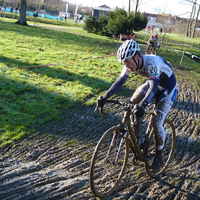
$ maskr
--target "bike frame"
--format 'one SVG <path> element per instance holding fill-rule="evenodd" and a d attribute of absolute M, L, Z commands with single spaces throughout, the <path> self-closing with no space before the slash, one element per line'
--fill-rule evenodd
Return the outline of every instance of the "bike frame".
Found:
<path fill-rule="evenodd" d="M 122 120 L 120 125 L 121 127 L 125 127 L 127 124 L 128 129 L 128 133 L 130 137 L 132 143 L 134 147 L 134 151 L 136 151 L 132 153 L 136 153 L 137 159 L 143 162 L 145 162 L 145 156 L 147 152 L 147 150 L 146 148 L 144 152 L 141 151 L 141 148 L 139 144 L 139 140 L 137 136 L 139 135 L 139 126 L 138 129 L 138 133 L 133 130 L 134 128 L 134 123 L 138 123 L 138 125 L 141 124 L 137 121 L 139 120 L 132 121 L 131 118 L 133 119 L 134 118 L 132 114 L 131 108 L 126 106 L 124 116 Z M 151 124 L 152 116 L 153 114 L 151 112 L 151 116 L 149 121 L 147 130 L 145 136 L 145 145 L 143 146 L 147 146 L 148 139 L 152 129 L 151 128 Z M 132 148 L 131 150 L 133 151 Z"/>

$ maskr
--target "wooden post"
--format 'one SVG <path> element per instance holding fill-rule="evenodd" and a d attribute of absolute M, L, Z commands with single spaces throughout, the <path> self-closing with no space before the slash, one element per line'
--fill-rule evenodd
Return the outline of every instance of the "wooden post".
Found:
<path fill-rule="evenodd" d="M 34 19 L 34 25 L 35 27 L 36 18 L 35 16 Z"/>
<path fill-rule="evenodd" d="M 184 57 L 185 51 L 184 49 L 182 56 L 179 66 L 183 65 L 182 64 L 183 59 Z"/>
<path fill-rule="evenodd" d="M 165 52 L 165 56 L 166 56 L 168 45 L 168 37 L 166 37 L 166 41 Z"/>

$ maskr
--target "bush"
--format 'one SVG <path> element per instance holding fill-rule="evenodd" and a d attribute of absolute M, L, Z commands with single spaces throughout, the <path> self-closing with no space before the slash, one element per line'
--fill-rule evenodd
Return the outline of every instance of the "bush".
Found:
<path fill-rule="evenodd" d="M 135 16 L 133 12 L 132 12 L 129 17 L 127 13 L 125 10 L 121 9 L 117 9 L 113 12 L 109 12 L 109 16 L 101 15 L 99 22 L 96 17 L 91 16 L 85 21 L 84 28 L 87 32 L 93 33 L 106 36 L 119 35 L 120 33 L 125 34 L 130 34 L 133 30 L 137 31 L 141 30 L 145 28 L 148 21 L 146 17 L 137 12 Z"/>
<path fill-rule="evenodd" d="M 127 14 L 128 13 L 124 10 L 120 9 L 116 9 L 115 12 L 110 12 L 109 15 L 110 20 L 109 21 L 107 27 L 108 30 L 111 34 L 118 35 L 121 33 L 126 34 L 129 32 L 130 32 L 129 26 L 129 22 Z"/>
<path fill-rule="evenodd" d="M 109 17 L 104 15 L 103 14 L 100 18 L 99 27 L 99 33 L 97 34 L 107 36 L 112 36 L 112 34 L 108 31 L 107 26 L 109 19 Z"/>
<path fill-rule="evenodd" d="M 131 30 L 138 31 L 139 31 L 145 28 L 147 24 L 148 20 L 147 17 L 146 17 L 138 12 L 137 12 L 135 16 L 134 15 L 133 11 L 130 15 L 130 19 L 129 17 L 130 22 L 130 26 Z"/>
<path fill-rule="evenodd" d="M 95 18 L 97 17 L 89 16 L 90 17 L 86 19 L 84 24 L 83 29 L 90 33 L 95 33 L 96 35 L 99 31 L 99 21 Z"/>

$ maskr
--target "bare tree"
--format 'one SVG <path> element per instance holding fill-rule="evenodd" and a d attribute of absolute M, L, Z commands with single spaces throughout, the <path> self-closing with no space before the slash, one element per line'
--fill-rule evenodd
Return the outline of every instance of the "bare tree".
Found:
<path fill-rule="evenodd" d="M 137 11 L 138 11 L 139 1 L 140 0 L 136 0 L 135 11 L 135 15 Z"/>
<path fill-rule="evenodd" d="M 194 37 L 195 28 L 196 28 L 197 21 L 196 21 L 198 19 L 199 11 L 199 9 L 197 13 L 196 12 L 196 6 L 200 4 L 197 4 L 197 0 L 184 0 L 184 2 L 188 2 L 188 3 L 192 4 L 192 9 L 189 20 L 188 21 L 186 31 L 186 37 Z M 196 20 L 195 19 L 195 14 L 196 16 Z"/>
<path fill-rule="evenodd" d="M 128 9 L 128 15 L 130 15 L 130 10 L 131 4 L 131 0 L 129 0 Z"/>
<path fill-rule="evenodd" d="M 20 16 L 19 20 L 16 22 L 17 24 L 24 25 L 28 25 L 26 19 L 26 0 L 21 0 Z"/>
<path fill-rule="evenodd" d="M 198 11 L 196 16 L 196 20 L 195 20 L 192 32 L 191 37 L 194 38 L 195 31 L 198 19 L 198 18 L 200 11 L 200 5 L 197 6 L 199 6 Z"/>

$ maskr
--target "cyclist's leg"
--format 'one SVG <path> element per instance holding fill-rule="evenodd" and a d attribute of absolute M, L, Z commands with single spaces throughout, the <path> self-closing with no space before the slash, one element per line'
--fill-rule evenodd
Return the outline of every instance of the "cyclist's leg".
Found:
<path fill-rule="evenodd" d="M 164 147 L 165 137 L 165 130 L 163 126 L 164 122 L 165 119 L 171 108 L 173 104 L 174 98 L 175 98 L 174 95 L 176 96 L 176 86 L 173 91 L 167 96 L 159 100 L 158 100 L 155 111 L 155 115 L 153 117 L 152 121 L 152 125 L 154 129 L 155 134 L 156 150 L 156 155 L 152 164 L 152 168 L 158 171 L 161 166 L 163 160 L 162 159 L 162 152 Z"/>
<path fill-rule="evenodd" d="M 156 150 L 162 150 L 163 148 L 164 143 L 165 133 L 163 126 L 164 119 L 165 119 L 172 106 L 170 99 L 167 97 L 166 97 L 163 99 L 158 101 L 157 104 L 155 111 L 155 115 L 154 115 L 152 120 L 152 124 L 154 128 L 155 133 L 156 145 Z"/>
<path fill-rule="evenodd" d="M 146 54 L 148 54 L 149 50 L 151 46 L 151 44 L 149 42 L 146 50 L 145 53 Z"/>
<path fill-rule="evenodd" d="M 133 94 L 130 100 L 133 104 L 137 104 L 141 102 L 141 101 L 145 96 L 150 86 L 149 87 L 149 83 L 148 81 L 146 82 L 139 87 Z"/>
<path fill-rule="evenodd" d="M 174 101 L 177 94 L 177 84 L 168 96 L 165 96 L 164 91 L 158 95 L 162 98 L 158 99 L 155 111 L 155 115 L 154 115 L 152 120 L 152 124 L 154 128 L 155 134 L 156 144 L 157 150 L 161 150 L 163 148 L 165 136 L 165 132 L 163 127 L 163 123 L 167 115 L 171 109 L 172 106 Z"/>

